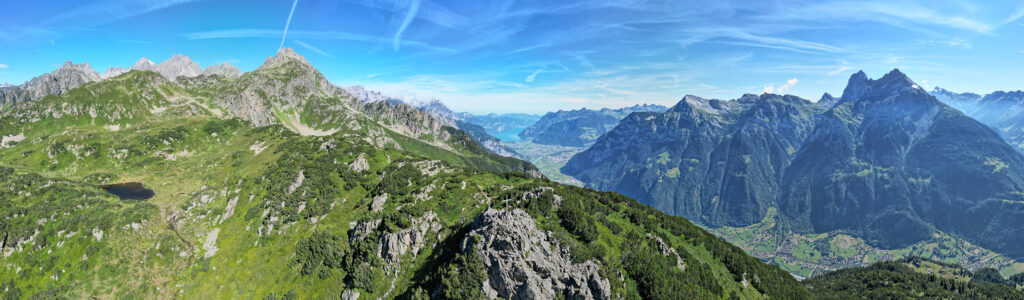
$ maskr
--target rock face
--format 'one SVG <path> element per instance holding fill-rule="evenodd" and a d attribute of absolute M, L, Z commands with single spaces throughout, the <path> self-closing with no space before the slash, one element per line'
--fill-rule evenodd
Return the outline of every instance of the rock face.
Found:
<path fill-rule="evenodd" d="M 429 233 L 435 233 L 440 230 L 441 226 L 436 221 L 438 216 L 432 212 L 428 212 L 427 214 L 421 217 L 413 219 L 411 227 L 395 233 L 386 233 L 381 236 L 380 243 L 378 250 L 378 256 L 382 258 L 385 262 L 394 265 L 399 263 L 402 256 L 411 253 L 415 256 L 419 251 L 426 241 Z"/>
<path fill-rule="evenodd" d="M 88 63 L 78 64 L 73 64 L 68 61 L 55 71 L 36 77 L 29 81 L 19 86 L 5 88 L 0 91 L 0 110 L 5 106 L 13 105 L 22 102 L 37 100 L 49 95 L 60 95 L 68 91 L 85 83 L 98 81 L 102 79 L 100 75 Z"/>
<path fill-rule="evenodd" d="M 487 270 L 488 278 L 483 287 L 485 294 L 492 298 L 511 299 L 554 299 L 563 294 L 569 299 L 611 299 L 611 289 L 609 281 L 599 276 L 599 267 L 591 261 L 578 264 L 572 262 L 567 250 L 558 245 L 553 245 L 548 233 L 539 230 L 530 216 L 522 210 L 501 211 L 489 209 L 474 220 L 470 231 L 462 242 L 460 250 L 464 253 L 473 253 L 482 258 Z"/>
<path fill-rule="evenodd" d="M 518 134 L 520 138 L 540 144 L 565 146 L 582 147 L 590 146 L 602 135 L 615 127 L 623 118 L 634 112 L 658 112 L 665 111 L 666 107 L 658 105 L 648 105 L 644 104 L 617 109 L 590 110 L 585 108 L 576 110 L 552 112 L 545 115 L 535 123 Z"/>
<path fill-rule="evenodd" d="M 230 78 L 236 78 L 241 76 L 242 72 L 236 67 L 225 62 L 220 65 L 212 65 L 206 68 L 202 73 L 202 75 L 219 75 L 224 76 Z"/>

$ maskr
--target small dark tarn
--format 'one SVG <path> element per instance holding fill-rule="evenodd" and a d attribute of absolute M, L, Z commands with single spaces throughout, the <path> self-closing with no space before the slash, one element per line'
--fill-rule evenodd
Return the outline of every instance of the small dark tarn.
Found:
<path fill-rule="evenodd" d="M 153 190 L 145 188 L 141 182 L 126 182 L 124 183 L 116 183 L 103 185 L 99 186 L 109 193 L 117 196 L 122 200 L 144 200 L 152 198 L 155 194 Z"/>

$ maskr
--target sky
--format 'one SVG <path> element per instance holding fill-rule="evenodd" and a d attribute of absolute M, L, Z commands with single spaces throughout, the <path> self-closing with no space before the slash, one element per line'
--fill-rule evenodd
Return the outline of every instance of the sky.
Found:
<path fill-rule="evenodd" d="M 185 54 L 204 67 L 227 62 L 249 72 L 282 47 L 293 48 L 338 86 L 359 85 L 404 99 L 440 99 L 454 110 L 474 113 L 543 112 L 561 109 L 620 107 L 641 103 L 673 105 L 685 95 L 732 100 L 746 93 L 792 94 L 816 101 L 825 91 L 839 97 L 849 76 L 859 69 L 876 78 L 897 67 L 926 89 L 938 86 L 954 91 L 983 93 L 1024 88 L 1024 2 L 1018 1 L 651 1 L 570 1 L 290 0 L 268 1 L 135 0 L 63 1 L 6 1 L 0 10 L 0 82 L 19 84 L 58 67 L 66 61 L 90 63 L 99 73 L 114 66 L 129 67 L 142 56 L 159 63 L 177 53 Z"/>

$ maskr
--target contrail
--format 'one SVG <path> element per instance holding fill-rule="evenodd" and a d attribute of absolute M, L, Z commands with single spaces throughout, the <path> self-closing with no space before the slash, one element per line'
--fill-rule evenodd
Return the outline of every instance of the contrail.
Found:
<path fill-rule="evenodd" d="M 292 17 L 294 13 L 294 11 L 297 5 L 298 0 L 294 0 L 291 10 L 288 17 L 282 38 L 279 48 L 279 52 L 283 47 L 283 46 Z"/>
<path fill-rule="evenodd" d="M 418 12 L 419 7 L 421 3 L 421 0 L 412 0 L 408 11 L 403 22 L 396 33 L 393 39 L 393 48 L 396 52 L 398 50 L 401 42 L 401 37 L 403 33 L 413 20 Z"/>

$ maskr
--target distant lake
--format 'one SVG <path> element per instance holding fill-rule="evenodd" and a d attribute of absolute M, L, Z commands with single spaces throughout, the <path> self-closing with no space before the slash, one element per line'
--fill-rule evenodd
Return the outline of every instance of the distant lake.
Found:
<path fill-rule="evenodd" d="M 155 192 L 153 190 L 145 188 L 142 183 L 136 182 L 128 182 L 124 183 L 119 183 L 103 185 L 99 186 L 109 193 L 117 196 L 122 200 L 144 200 L 149 199 L 155 196 Z"/>

